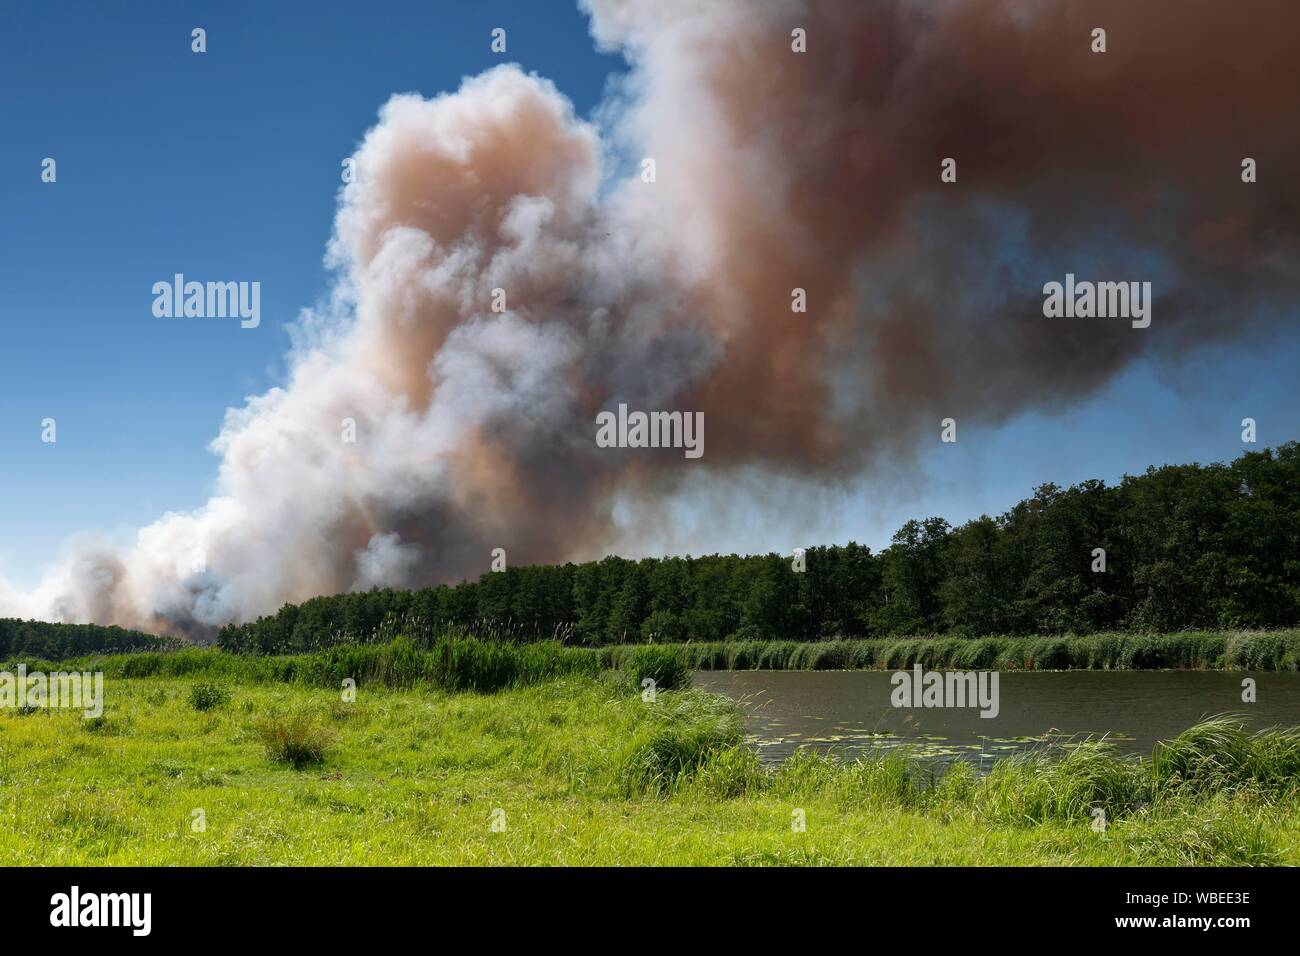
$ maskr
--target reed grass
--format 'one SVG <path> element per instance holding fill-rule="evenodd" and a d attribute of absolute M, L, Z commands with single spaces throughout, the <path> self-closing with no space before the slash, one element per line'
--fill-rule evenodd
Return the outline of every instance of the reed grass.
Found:
<path fill-rule="evenodd" d="M 550 642 L 519 644 L 490 643 L 467 638 L 446 639 L 425 650 L 403 637 L 384 644 L 343 644 L 299 655 L 261 656 L 227 653 L 215 648 L 193 648 L 174 651 L 88 657 L 61 662 L 25 661 L 29 670 L 78 670 L 101 671 L 109 678 L 174 678 L 197 677 L 226 682 L 287 683 L 305 687 L 338 688 L 347 677 L 361 684 L 399 688 L 417 687 L 485 692 L 542 682 L 570 674 L 595 675 L 602 666 L 594 652 Z"/>
<path fill-rule="evenodd" d="M 22 663 L 29 671 L 90 670 L 121 678 L 204 676 L 214 680 L 294 683 L 305 686 L 336 687 L 344 677 L 390 687 L 426 686 L 487 692 L 549 680 L 567 674 L 592 675 L 607 669 L 621 670 L 638 688 L 647 677 L 666 690 L 686 685 L 695 670 L 906 670 L 918 664 L 928 669 L 1069 670 L 1128 670 L 1159 669 L 1300 671 L 1300 631 L 1183 632 L 1164 634 L 1107 633 L 1077 636 L 1002 637 L 920 637 L 817 641 L 735 641 L 674 644 L 624 644 L 593 648 L 572 646 L 557 640 L 523 643 L 486 639 L 458 630 L 415 640 L 400 635 L 383 641 L 347 642 L 300 654 L 264 656 L 232 653 L 209 647 L 86 656 L 57 662 L 28 658 L 13 659 L 2 666 L 11 673 Z"/>
<path fill-rule="evenodd" d="M 1184 632 L 1161 634 L 1104 633 L 1076 636 L 1000 637 L 965 638 L 945 637 L 884 638 L 811 642 L 787 641 L 744 641 L 654 645 L 661 654 L 671 648 L 689 670 L 790 670 L 907 669 L 917 664 L 929 669 L 1049 670 L 1238 669 L 1265 671 L 1294 671 L 1300 669 L 1300 631 L 1290 631 Z M 637 645 L 614 645 L 597 650 L 605 666 L 620 667 L 638 652 Z"/>

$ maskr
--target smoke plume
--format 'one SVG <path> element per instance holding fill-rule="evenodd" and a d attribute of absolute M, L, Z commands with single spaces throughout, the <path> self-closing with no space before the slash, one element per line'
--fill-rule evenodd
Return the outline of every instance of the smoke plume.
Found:
<path fill-rule="evenodd" d="M 1140 355 L 1174 359 L 1188 349 L 1270 330 L 1293 309 L 1298 289 L 1295 40 L 1300 34 L 1300 4 L 1279 0 L 1234 5 L 1212 0 L 746 2 L 742 0 L 585 0 L 597 44 L 625 52 L 632 68 L 590 123 L 546 79 L 501 65 L 436 98 L 394 95 L 356 153 L 356 179 L 342 189 L 328 256 L 339 277 L 330 303 L 299 328 L 285 383 L 230 411 L 213 446 L 220 460 L 216 495 L 196 513 L 164 515 L 125 549 L 82 541 L 34 593 L 0 592 L 0 612 L 195 634 L 316 595 L 380 585 L 411 586 L 478 576 L 500 546 L 513 564 L 583 558 L 623 546 L 678 497 L 754 475 L 823 487 L 851 481 L 937 437 L 941 418 L 993 424 L 1026 410 L 1058 408 L 1092 393 Z M 1153 282 L 1152 326 L 1136 331 L 1127 321 L 1044 318 L 1042 285 L 1065 277 Z M 705 456 L 691 461 L 675 450 L 597 448 L 595 416 L 624 402 L 632 409 L 704 412 Z M 1243 158 L 1257 161 L 1259 183 L 1242 183 Z M 956 159 L 957 182 L 940 182 L 941 160 Z M 1106 53 L 1092 52 L 1093 28 L 1106 29 Z M 808 311 L 792 312 L 792 290 L 805 290 Z M 805 30 L 807 52 L 792 51 L 793 30 Z M 355 423 L 355 443 L 341 440 L 345 419 Z M 506 311 L 493 312 L 494 290 L 504 291 Z"/>

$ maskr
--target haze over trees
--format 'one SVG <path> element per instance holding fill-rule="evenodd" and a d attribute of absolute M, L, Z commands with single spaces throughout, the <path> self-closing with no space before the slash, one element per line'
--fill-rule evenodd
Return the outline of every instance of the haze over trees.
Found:
<path fill-rule="evenodd" d="M 317 598 L 220 632 L 219 645 L 228 650 L 261 653 L 300 651 L 339 642 L 381 639 L 403 631 L 430 636 L 450 626 L 514 640 L 559 638 L 578 644 L 854 637 L 942 633 L 960 635 L 1087 633 L 1102 630 L 1166 631 L 1190 628 L 1266 628 L 1300 624 L 1300 445 L 1292 441 L 1273 450 L 1247 452 L 1230 464 L 1156 466 L 1111 486 L 1095 479 L 1065 489 L 1048 483 L 998 517 L 982 516 L 955 528 L 940 516 L 906 522 L 880 554 L 859 544 L 807 548 L 801 572 L 790 555 L 675 557 L 634 561 L 613 556 L 581 564 L 521 567 L 483 574 L 476 582 L 414 590 L 382 589 Z"/>

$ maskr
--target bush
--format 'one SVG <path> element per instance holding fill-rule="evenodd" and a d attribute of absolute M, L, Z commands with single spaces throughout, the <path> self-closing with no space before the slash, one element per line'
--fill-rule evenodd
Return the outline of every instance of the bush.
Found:
<path fill-rule="evenodd" d="M 195 710 L 202 712 L 212 710 L 225 705 L 231 698 L 230 691 L 218 684 L 207 681 L 200 681 L 191 686 L 188 701 Z"/>

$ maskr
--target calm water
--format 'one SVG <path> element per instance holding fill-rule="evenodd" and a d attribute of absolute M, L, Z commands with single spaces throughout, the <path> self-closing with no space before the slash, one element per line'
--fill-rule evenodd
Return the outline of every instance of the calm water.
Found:
<path fill-rule="evenodd" d="M 1241 714 L 1253 726 L 1300 726 L 1300 673 L 1195 672 L 1003 672 L 1000 676 L 998 716 L 982 719 L 977 708 L 896 709 L 890 705 L 891 671 L 700 671 L 693 678 L 693 686 L 738 699 L 745 713 L 750 741 L 765 762 L 778 762 L 803 745 L 851 759 L 861 753 L 903 747 L 939 760 L 968 759 L 985 768 L 994 759 L 1027 750 L 1051 747 L 1069 738 L 1104 735 L 1123 750 L 1149 754 L 1155 742 L 1173 737 L 1204 717 L 1225 713 Z M 1241 681 L 1248 676 L 1257 681 L 1257 703 L 1243 704 Z"/>

